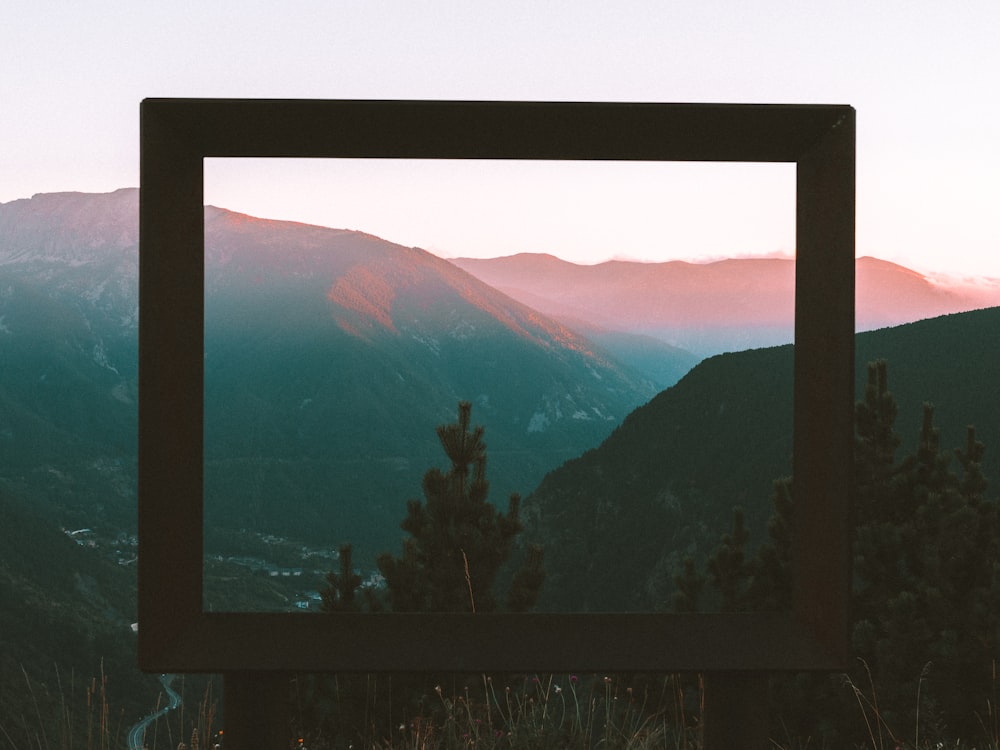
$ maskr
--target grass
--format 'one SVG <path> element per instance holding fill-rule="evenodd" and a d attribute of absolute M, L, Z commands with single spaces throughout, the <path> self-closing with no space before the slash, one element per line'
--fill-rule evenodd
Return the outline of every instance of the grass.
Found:
<path fill-rule="evenodd" d="M 54 673 L 57 694 L 53 696 L 45 685 L 34 682 L 22 665 L 23 688 L 29 710 L 27 715 L 23 710 L 12 716 L 0 716 L 0 747 L 18 750 L 25 748 L 36 750 L 76 750 L 109 750 L 124 746 L 127 728 L 123 712 L 113 712 L 108 702 L 108 679 L 101 668 L 99 677 L 94 677 L 80 684 L 72 673 L 66 679 L 56 666 Z"/>
<path fill-rule="evenodd" d="M 369 719 L 362 735 L 348 741 L 298 721 L 300 733 L 289 744 L 305 750 L 466 750 L 701 750 L 702 684 L 696 676 L 667 675 L 654 678 L 567 674 L 521 676 L 509 679 L 482 675 L 470 681 L 455 680 L 448 689 L 438 685 L 426 696 L 420 711 L 390 727 L 375 721 L 376 709 L 387 711 L 387 688 L 368 680 L 365 712 Z M 55 695 L 21 669 L 26 709 L 15 716 L 0 716 L 0 750 L 119 750 L 127 747 L 126 737 L 132 723 L 108 704 L 108 678 L 104 673 L 83 682 L 54 670 Z M 925 664 L 917 688 L 917 717 L 913 727 L 893 727 L 886 721 L 870 671 L 867 684 L 859 685 L 845 675 L 842 686 L 857 703 L 859 724 L 867 741 L 851 750 L 1000 750 L 1000 718 L 995 694 L 979 716 L 982 732 L 979 738 L 947 739 L 927 737 L 920 716 L 921 691 L 930 666 Z M 185 703 L 150 726 L 145 736 L 148 750 L 176 750 L 183 742 L 189 750 L 223 747 L 216 685 L 209 679 L 196 702 Z M 772 739 L 771 750 L 825 750 L 826 746 L 809 738 Z M 161 693 L 159 709 L 167 697 Z"/>
<path fill-rule="evenodd" d="M 134 724 L 123 710 L 114 710 L 109 699 L 109 679 L 101 666 L 99 676 L 80 682 L 72 673 L 66 676 L 55 666 L 50 690 L 47 684 L 32 678 L 22 665 L 21 673 L 25 710 L 12 710 L 0 716 L 0 750 L 127 750 L 129 730 Z M 215 697 L 214 681 L 209 680 L 193 712 L 185 714 L 183 701 L 177 710 L 153 723 L 146 732 L 146 746 L 151 750 L 174 750 L 184 741 L 190 742 L 187 747 L 211 750 L 220 735 L 216 727 L 218 703 Z M 160 709 L 166 697 L 161 692 L 154 710 Z"/>
<path fill-rule="evenodd" d="M 380 734 L 372 722 L 353 744 L 338 744 L 329 736 L 316 731 L 303 734 L 302 746 L 312 750 L 348 747 L 358 750 L 456 750 L 475 747 L 484 750 L 701 750 L 702 684 L 696 676 L 662 675 L 656 683 L 617 676 L 537 675 L 502 682 L 483 675 L 476 683 L 459 683 L 459 689 L 447 690 L 437 685 L 421 713 Z M 809 737 L 783 736 L 780 720 L 772 729 L 771 750 L 1000 750 L 1000 720 L 995 700 L 989 701 L 980 717 L 982 732 L 973 738 L 944 738 L 926 730 L 920 710 L 930 665 L 923 665 L 914 698 L 918 710 L 912 727 L 891 726 L 885 716 L 874 681 L 865 666 L 868 683 L 860 686 L 844 674 L 842 685 L 847 697 L 857 702 L 857 728 L 865 740 L 855 744 L 833 746 Z"/>
<path fill-rule="evenodd" d="M 434 688 L 423 712 L 385 728 L 371 722 L 354 746 L 372 750 L 457 750 L 461 748 L 479 748 L 483 750 L 548 750 L 552 748 L 600 748 L 631 750 L 650 748 L 671 748 L 693 750 L 699 747 L 697 718 L 689 713 L 691 705 L 697 707 L 697 683 L 674 676 L 653 681 L 610 676 L 569 674 L 565 675 L 532 675 L 506 680 L 483 675 L 471 681 L 456 680 L 457 689 Z M 313 731 L 303 735 L 303 745 L 313 750 L 340 746 L 328 735 Z"/>
<path fill-rule="evenodd" d="M 868 680 L 868 685 L 861 689 L 849 676 L 844 675 L 844 686 L 852 692 L 857 702 L 868 736 L 867 750 L 1000 750 L 1000 725 L 998 721 L 996 701 L 997 671 L 995 660 L 993 666 L 993 699 L 987 702 L 986 714 L 977 714 L 983 733 L 979 742 L 958 739 L 951 741 L 921 739 L 921 694 L 932 664 L 928 662 L 922 667 L 917 684 L 915 720 L 912 732 L 912 743 L 908 741 L 887 722 L 879 706 L 878 695 L 868 664 L 859 659 Z"/>

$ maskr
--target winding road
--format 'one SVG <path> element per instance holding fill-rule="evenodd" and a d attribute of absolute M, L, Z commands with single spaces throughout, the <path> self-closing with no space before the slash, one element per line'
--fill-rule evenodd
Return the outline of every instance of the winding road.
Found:
<path fill-rule="evenodd" d="M 146 716 L 133 726 L 129 731 L 127 739 L 127 750 L 141 750 L 144 746 L 145 733 L 149 725 L 165 714 L 181 705 L 181 696 L 170 687 L 175 676 L 171 674 L 162 674 L 159 679 L 168 697 L 168 703 L 162 708 Z"/>

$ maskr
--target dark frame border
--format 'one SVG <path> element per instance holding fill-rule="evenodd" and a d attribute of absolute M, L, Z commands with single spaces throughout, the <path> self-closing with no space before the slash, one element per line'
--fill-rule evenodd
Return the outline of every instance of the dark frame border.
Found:
<path fill-rule="evenodd" d="M 844 669 L 848 661 L 849 521 L 853 453 L 854 325 L 855 112 L 847 105 L 767 105 L 370 101 L 146 99 L 141 105 L 139 458 L 139 659 L 142 670 L 157 672 L 336 671 L 752 671 Z M 795 527 L 793 610 L 786 614 L 409 614 L 309 615 L 202 612 L 203 341 L 204 289 L 203 165 L 204 157 L 274 157 L 795 162 L 797 166 L 794 425 Z"/>

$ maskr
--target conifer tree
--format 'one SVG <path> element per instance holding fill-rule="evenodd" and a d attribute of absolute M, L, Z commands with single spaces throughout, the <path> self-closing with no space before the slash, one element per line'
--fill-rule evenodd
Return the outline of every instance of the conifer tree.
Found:
<path fill-rule="evenodd" d="M 912 725 L 916 719 L 918 686 L 922 694 L 921 716 L 928 727 L 935 724 L 952 736 L 968 736 L 978 728 L 975 714 L 989 695 L 990 669 L 998 655 L 990 593 L 997 588 L 996 504 L 984 501 L 986 482 L 979 468 L 984 449 L 969 429 L 965 451 L 943 452 L 932 404 L 925 404 L 915 452 L 894 464 L 893 454 L 900 441 L 893 428 L 894 411 L 885 381 L 884 363 L 879 363 L 874 380 L 884 412 L 877 430 L 862 432 L 867 423 L 859 418 L 857 524 L 854 533 L 854 573 L 852 645 L 858 658 L 864 659 L 879 690 L 885 718 L 899 726 Z M 963 476 L 956 476 L 950 466 L 952 456 L 957 456 Z M 874 434 L 874 450 L 865 452 L 864 440 Z M 866 464 L 864 460 L 874 455 L 881 460 Z"/>
<path fill-rule="evenodd" d="M 327 574 L 327 586 L 322 592 L 323 610 L 330 613 L 372 611 L 388 607 L 397 612 L 491 612 L 501 606 L 494 591 L 497 576 L 513 552 L 514 541 L 523 528 L 519 519 L 520 497 L 512 493 L 505 515 L 487 501 L 489 489 L 486 473 L 487 454 L 483 426 L 471 426 L 471 403 L 459 402 L 457 422 L 437 427 L 437 436 L 450 464 L 446 472 L 434 467 L 425 473 L 422 484 L 425 501 L 410 500 L 401 528 L 408 533 L 399 558 L 385 552 L 376 562 L 385 580 L 388 602 L 382 603 L 370 588 L 361 588 L 362 578 L 352 569 L 352 548 L 348 543 L 340 548 L 339 571 Z M 374 675 L 311 676 L 302 683 L 313 720 L 347 745 L 368 735 L 371 726 L 357 724 L 362 720 L 373 723 L 371 695 L 383 691 L 390 711 L 379 720 L 379 730 L 388 732 L 404 717 L 432 713 L 441 707 L 434 702 L 425 703 L 446 676 L 430 674 L 386 676 L 381 684 Z M 505 603 L 508 611 L 525 611 L 534 606 L 545 577 L 541 546 L 527 545 L 524 563 L 513 575 Z"/>
<path fill-rule="evenodd" d="M 410 500 L 401 528 L 410 535 L 404 542 L 400 558 L 387 553 L 378 558 L 378 568 L 385 579 L 392 610 L 402 612 L 491 612 L 499 607 L 494 588 L 498 574 L 511 555 L 515 538 L 524 529 L 519 519 L 520 497 L 515 493 L 510 496 L 506 514 L 502 514 L 487 501 L 489 486 L 486 476 L 487 457 L 483 426 L 471 427 L 471 403 L 459 402 L 457 422 L 439 426 L 436 434 L 451 466 L 446 470 L 431 468 L 423 477 L 424 501 Z M 515 574 L 507 605 L 517 610 L 529 609 L 535 602 L 544 578 L 541 547 L 530 547 L 524 566 Z"/>
<path fill-rule="evenodd" d="M 723 535 L 720 545 L 708 561 L 709 580 L 722 597 L 721 607 L 725 611 L 737 611 L 743 608 L 746 598 L 746 588 L 749 584 L 750 573 L 745 560 L 745 546 L 749 538 L 749 530 L 746 528 L 742 509 L 737 507 L 733 511 L 733 530 Z"/>
<path fill-rule="evenodd" d="M 893 471 L 895 453 L 901 441 L 894 427 L 898 409 L 888 385 L 887 360 L 879 360 L 868 364 L 864 399 L 855 405 L 856 436 L 855 441 L 855 466 L 860 487 L 874 486 L 887 480 Z"/>
<path fill-rule="evenodd" d="M 487 501 L 489 486 L 486 476 L 486 449 L 483 426 L 470 427 L 471 403 L 459 402 L 457 423 L 437 426 L 438 439 L 452 466 L 445 472 L 433 467 L 422 478 L 426 503 L 411 499 L 401 528 L 411 535 L 404 540 L 400 559 L 386 552 L 376 561 L 385 581 L 391 609 L 400 612 L 491 612 L 500 606 L 493 589 L 499 572 L 511 555 L 515 538 L 524 528 L 519 519 L 520 497 L 515 493 L 510 496 L 507 513 L 502 515 Z M 352 569 L 352 545 L 346 544 L 340 548 L 340 571 L 327 574 L 327 586 L 321 593 L 325 612 L 374 611 L 383 607 L 371 589 L 364 589 L 364 600 L 357 598 L 362 579 Z M 537 545 L 528 545 L 522 566 L 514 573 L 505 603 L 507 611 L 525 611 L 534 606 L 545 578 L 543 549 Z"/>
<path fill-rule="evenodd" d="M 701 594 L 707 578 L 698 571 L 694 557 L 685 557 L 683 565 L 683 571 L 673 577 L 676 589 L 673 598 L 674 610 L 681 613 L 698 612 Z"/>
<path fill-rule="evenodd" d="M 975 427 L 970 425 L 967 429 L 967 437 L 965 449 L 955 448 L 955 455 L 962 469 L 962 474 L 960 490 L 970 504 L 977 506 L 983 501 L 987 487 L 987 482 L 982 472 L 981 466 L 985 451 L 985 447 L 983 443 L 977 440 Z"/>
<path fill-rule="evenodd" d="M 784 477 L 774 481 L 771 499 L 774 512 L 768 523 L 768 539 L 760 548 L 756 557 L 750 561 L 749 568 L 752 578 L 747 588 L 745 609 L 755 611 L 786 611 L 791 607 L 792 589 L 792 575 L 791 560 L 793 512 L 791 477 Z"/>
<path fill-rule="evenodd" d="M 356 573 L 352 566 L 352 545 L 348 543 L 341 546 L 339 550 L 339 572 L 329 572 L 326 577 L 328 587 L 321 591 L 322 603 L 321 607 L 323 612 L 353 612 L 361 609 L 357 594 L 362 582 L 361 576 Z"/>
<path fill-rule="evenodd" d="M 936 729 L 944 736 L 968 738 L 981 731 L 980 719 L 995 688 L 994 665 L 1000 661 L 1000 546 L 997 504 L 985 499 L 987 483 L 980 468 L 985 449 L 970 426 L 964 449 L 943 452 L 932 405 L 925 403 L 915 451 L 897 462 L 896 452 L 902 442 L 895 431 L 896 405 L 889 388 L 886 362 L 870 363 L 864 399 L 856 405 L 855 494 L 851 644 L 859 665 L 849 676 L 855 685 L 874 687 L 881 721 L 898 734 L 916 726 L 918 712 L 924 731 Z M 794 507 L 789 480 L 775 484 L 775 512 L 769 527 L 770 539 L 750 561 L 741 560 L 739 516 L 709 565 L 710 579 L 727 608 L 761 610 L 790 604 L 790 528 Z M 780 719 L 786 726 L 834 742 L 860 741 L 866 737 L 849 737 L 859 726 L 854 693 L 828 680 L 801 676 L 778 681 L 775 692 L 790 711 Z M 816 706 L 822 704 L 827 726 L 816 720 Z M 957 458 L 960 475 L 951 470 L 951 458 Z"/>
<path fill-rule="evenodd" d="M 514 575 L 508 593 L 506 604 L 506 609 L 511 612 L 525 612 L 534 606 L 537 601 L 539 593 L 545 577 L 543 565 L 544 557 L 543 549 L 538 545 L 528 545 L 525 563 Z"/>

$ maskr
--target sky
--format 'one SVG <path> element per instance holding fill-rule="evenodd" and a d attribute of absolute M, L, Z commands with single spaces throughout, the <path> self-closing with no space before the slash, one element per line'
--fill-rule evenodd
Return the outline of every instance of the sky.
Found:
<path fill-rule="evenodd" d="M 753 2 L 466 0 L 299 0 L 271 2 L 5 0 L 0 47 L 0 202 L 60 191 L 104 192 L 138 184 L 138 104 L 144 97 L 198 97 L 800 103 L 851 104 L 858 111 L 857 254 L 885 258 L 922 271 L 1000 277 L 999 186 L 1000 3 L 990 0 L 826 3 L 765 0 Z M 523 251 L 548 252 L 587 263 L 617 257 L 657 260 L 791 253 L 793 173 L 788 165 L 661 165 L 662 171 L 578 171 L 582 165 L 487 165 L 470 172 L 467 164 L 223 164 L 206 164 L 207 201 L 268 218 L 286 218 L 366 231 L 445 255 L 489 256 Z"/>

